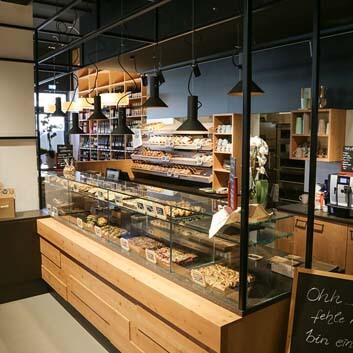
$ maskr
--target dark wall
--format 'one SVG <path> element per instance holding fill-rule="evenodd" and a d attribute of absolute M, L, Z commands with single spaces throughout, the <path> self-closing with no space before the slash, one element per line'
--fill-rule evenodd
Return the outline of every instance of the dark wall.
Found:
<path fill-rule="evenodd" d="M 311 60 L 309 44 L 304 43 L 291 46 L 255 53 L 253 57 L 253 79 L 267 94 L 253 98 L 252 112 L 257 113 L 288 111 L 300 108 L 300 87 L 311 87 Z M 347 109 L 353 109 L 353 35 L 347 35 L 322 40 L 321 71 L 321 84 L 328 88 L 328 107 Z M 233 66 L 230 58 L 200 65 L 202 76 L 194 80 L 192 93 L 198 96 L 203 105 L 199 111 L 199 115 L 211 115 L 216 113 L 235 112 L 242 112 L 242 97 L 228 97 L 227 92 L 232 88 L 239 78 L 238 70 Z M 186 115 L 187 84 L 190 68 L 183 68 L 164 72 L 166 81 L 160 88 L 161 95 L 169 107 L 165 109 L 150 109 L 147 114 L 151 118 L 178 117 Z"/>

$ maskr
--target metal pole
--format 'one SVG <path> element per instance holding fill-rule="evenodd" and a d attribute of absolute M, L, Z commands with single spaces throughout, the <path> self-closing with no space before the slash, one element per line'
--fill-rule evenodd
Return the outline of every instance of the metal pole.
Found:
<path fill-rule="evenodd" d="M 68 10 L 70 9 L 77 4 L 81 2 L 81 0 L 74 0 L 64 7 L 51 17 L 44 21 L 42 24 L 37 27 L 37 30 L 39 31 L 41 30 L 54 21 Z"/>
<path fill-rule="evenodd" d="M 318 142 L 317 144 L 318 121 L 319 97 L 319 81 L 320 59 L 320 10 L 321 0 L 313 0 L 313 23 L 312 46 L 312 63 L 311 104 L 311 133 L 310 156 L 309 183 L 308 217 L 307 228 L 305 264 L 306 268 L 312 268 L 313 239 L 314 223 L 315 201 L 316 170 L 317 166 L 317 150 Z"/>
<path fill-rule="evenodd" d="M 170 2 L 172 0 L 161 0 L 161 1 L 152 5 L 147 6 L 123 18 L 119 19 L 101 27 L 97 30 L 92 31 L 82 36 L 82 38 L 73 41 L 69 44 L 61 48 L 57 49 L 50 53 L 39 59 L 39 63 L 42 63 L 63 53 L 70 49 L 76 48 L 82 44 L 97 37 L 102 34 L 120 25 L 122 25 L 141 16 L 154 10 L 159 7 L 164 5 Z"/>
<path fill-rule="evenodd" d="M 243 62 L 242 71 L 243 93 L 243 105 L 242 128 L 242 140 L 243 144 L 242 153 L 242 168 L 241 211 L 241 224 L 240 247 L 240 262 L 239 295 L 239 309 L 243 314 L 247 308 L 247 292 L 248 284 L 247 280 L 248 274 L 248 264 L 249 220 L 249 171 L 250 163 L 249 159 L 250 153 L 250 133 L 251 103 L 250 84 L 252 77 L 252 59 L 251 48 L 252 26 L 252 0 L 243 0 Z"/>
<path fill-rule="evenodd" d="M 41 155 L 40 151 L 41 147 L 40 140 L 40 128 L 39 105 L 39 72 L 38 57 L 39 53 L 38 42 L 38 32 L 39 31 L 35 30 L 35 72 L 35 80 L 36 84 L 35 86 L 36 104 L 35 108 L 36 124 L 36 128 L 37 144 L 36 148 L 37 156 L 37 160 L 38 182 L 38 189 L 39 205 L 40 210 L 43 208 L 42 189 L 41 165 Z"/>

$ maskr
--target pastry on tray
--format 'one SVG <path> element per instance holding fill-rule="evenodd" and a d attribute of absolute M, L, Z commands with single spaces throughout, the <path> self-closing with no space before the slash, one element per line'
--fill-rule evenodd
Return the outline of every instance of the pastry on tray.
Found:
<path fill-rule="evenodd" d="M 217 264 L 210 265 L 191 270 L 191 272 L 196 271 L 202 274 L 204 278 L 206 285 L 219 289 L 223 291 L 229 288 L 234 288 L 238 286 L 239 282 L 239 272 L 232 269 L 223 265 Z M 250 273 L 248 276 L 248 282 L 250 283 L 254 281 L 254 277 Z"/>
<path fill-rule="evenodd" d="M 172 262 L 176 263 L 177 264 L 181 264 L 195 261 L 197 259 L 197 255 L 192 253 L 187 253 L 183 251 L 175 249 L 172 249 Z M 158 249 L 155 251 L 157 259 L 162 263 L 169 265 L 170 263 L 170 252 L 171 252 L 169 247 L 165 247 Z"/>
<path fill-rule="evenodd" d="M 148 237 L 142 236 L 137 236 L 139 237 L 135 237 L 128 239 L 129 244 L 134 246 L 139 247 L 143 249 L 156 249 L 164 246 L 163 243 L 160 242 Z"/>

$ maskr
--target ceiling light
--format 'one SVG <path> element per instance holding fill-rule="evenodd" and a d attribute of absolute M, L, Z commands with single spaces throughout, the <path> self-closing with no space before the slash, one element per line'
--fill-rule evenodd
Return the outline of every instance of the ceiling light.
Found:
<path fill-rule="evenodd" d="M 143 107 L 152 108 L 164 107 L 168 107 L 169 106 L 165 103 L 163 101 L 159 96 L 159 81 L 157 77 L 158 76 L 151 76 L 149 79 L 149 83 L 150 95 L 149 99 L 143 104 Z"/>
<path fill-rule="evenodd" d="M 94 110 L 92 114 L 88 119 L 89 120 L 108 120 L 108 119 L 103 113 L 101 107 L 101 99 L 100 95 L 96 95 L 95 97 L 94 95 Z"/>
<path fill-rule="evenodd" d="M 208 131 L 206 127 L 198 120 L 198 104 L 199 106 L 198 96 L 188 96 L 187 116 L 187 120 L 183 123 L 177 129 L 177 131 Z"/>
<path fill-rule="evenodd" d="M 79 126 L 79 114 L 74 112 L 73 114 L 72 112 L 72 127 L 69 131 L 69 134 L 84 134 L 84 132 Z"/>
<path fill-rule="evenodd" d="M 134 133 L 126 124 L 126 107 L 119 107 L 118 109 L 118 113 L 117 126 L 111 133 L 111 134 L 116 135 L 133 135 Z"/>
<path fill-rule="evenodd" d="M 233 96 L 242 96 L 243 94 L 243 87 L 242 80 L 240 80 L 228 93 L 228 95 Z M 264 93 L 264 92 L 255 82 L 251 81 L 250 84 L 250 91 L 252 96 L 256 96 L 263 95 Z"/>
<path fill-rule="evenodd" d="M 61 99 L 60 97 L 56 97 L 55 100 L 55 110 L 52 114 L 52 117 L 64 117 L 66 116 L 64 112 L 62 110 Z"/>

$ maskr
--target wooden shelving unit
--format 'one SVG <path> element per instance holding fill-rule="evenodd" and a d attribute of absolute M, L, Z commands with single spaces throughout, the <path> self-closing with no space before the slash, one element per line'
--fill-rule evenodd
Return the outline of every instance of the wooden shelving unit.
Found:
<path fill-rule="evenodd" d="M 147 98 L 147 87 L 143 86 L 141 78 L 135 73 L 130 73 L 110 71 L 105 70 L 99 71 L 96 80 L 96 72 L 95 68 L 84 68 L 77 72 L 79 87 L 78 93 L 79 97 L 93 97 L 97 94 L 117 92 L 127 93 L 132 92 L 129 98 L 129 105 L 127 108 L 127 122 L 130 127 L 139 127 L 146 123 L 147 119 L 147 113 L 146 108 L 141 107 Z M 132 136 L 126 136 L 112 135 L 111 132 L 117 123 L 115 106 L 110 107 L 105 107 L 105 113 L 110 118 L 109 121 L 86 121 L 92 112 L 87 109 L 80 113 L 80 125 L 86 134 L 80 136 L 79 160 L 83 161 L 98 160 L 123 159 L 130 158 L 132 151 Z M 137 93 L 135 90 L 135 80 L 137 87 Z"/>
<path fill-rule="evenodd" d="M 324 162 L 333 162 L 340 161 L 342 157 L 342 153 L 345 139 L 346 111 L 337 109 L 319 109 L 319 124 L 323 122 L 324 131 L 319 130 L 318 137 L 318 143 L 317 160 Z M 290 159 L 305 160 L 309 159 L 310 143 L 310 130 L 311 110 L 300 110 L 292 112 L 291 123 L 290 148 Z M 297 118 L 302 119 L 301 129 L 299 123 L 299 129 L 298 127 Z"/>
<path fill-rule="evenodd" d="M 241 185 L 241 162 L 242 140 L 242 131 L 241 114 L 217 114 L 213 116 L 213 125 L 214 129 L 213 144 L 213 188 L 217 189 L 221 187 L 227 187 L 230 173 L 228 169 L 224 168 L 224 165 L 230 163 L 230 157 L 236 157 L 236 174 L 239 181 L 239 185 Z M 230 146 L 225 150 L 224 144 L 220 149 L 220 140 L 226 140 L 229 142 Z M 221 126 L 231 126 L 222 130 Z"/>

